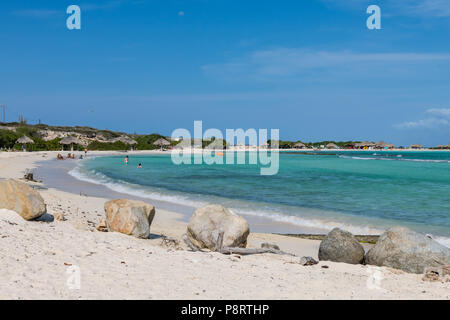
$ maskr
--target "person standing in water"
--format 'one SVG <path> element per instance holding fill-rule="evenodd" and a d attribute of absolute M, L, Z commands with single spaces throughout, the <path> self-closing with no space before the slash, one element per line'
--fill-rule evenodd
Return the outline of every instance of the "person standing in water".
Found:
<path fill-rule="evenodd" d="M 127 155 L 125 158 L 125 161 L 124 161 L 126 165 L 128 165 L 129 159 L 129 158 Z"/>

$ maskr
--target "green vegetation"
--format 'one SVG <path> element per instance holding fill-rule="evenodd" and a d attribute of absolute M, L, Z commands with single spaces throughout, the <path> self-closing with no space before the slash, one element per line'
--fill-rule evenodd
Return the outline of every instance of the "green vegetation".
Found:
<path fill-rule="evenodd" d="M 32 139 L 34 142 L 34 144 L 29 144 L 25 145 L 25 148 L 30 151 L 60 150 L 61 148 L 59 143 L 60 139 L 57 139 L 49 141 L 44 141 L 39 135 L 37 130 L 33 128 L 26 126 L 21 126 L 16 128 L 16 131 L 12 131 L 3 129 L 0 129 L 0 149 L 22 150 L 22 144 L 17 144 L 16 141 L 21 137 L 25 135 Z"/>
<path fill-rule="evenodd" d="M 167 140 L 167 138 L 159 134 L 151 134 L 149 135 L 137 136 L 133 136 L 133 138 L 139 143 L 136 145 L 136 149 L 141 150 L 153 150 L 161 148 L 159 146 L 155 146 L 154 143 L 155 141 L 161 138 Z M 179 142 L 172 142 L 171 145 L 175 145 Z"/>
<path fill-rule="evenodd" d="M 88 150 L 105 151 L 112 151 L 110 150 L 116 151 L 120 151 L 129 149 L 129 146 L 128 146 L 122 142 L 118 141 L 113 143 L 104 143 L 97 141 L 93 141 L 87 146 Z"/>
<path fill-rule="evenodd" d="M 56 132 L 74 132 L 85 136 L 89 138 L 93 138 L 101 136 L 108 141 L 126 135 L 124 133 L 106 130 L 101 130 L 89 127 L 77 126 L 73 127 L 59 126 L 50 126 L 45 124 L 31 125 L 24 123 L 13 122 L 11 123 L 0 124 L 0 149 L 22 150 L 22 145 L 15 142 L 24 135 L 34 140 L 34 144 L 24 145 L 28 151 L 54 151 L 61 150 L 62 146 L 58 143 L 62 140 L 59 138 L 49 141 L 43 140 L 39 132 L 41 130 L 50 130 Z M 151 150 L 158 149 L 161 147 L 153 145 L 155 141 L 161 138 L 171 140 L 159 134 L 141 135 L 134 134 L 129 136 L 139 143 L 132 148 L 139 150 Z M 126 150 L 131 147 L 120 141 L 114 142 L 108 142 L 92 141 L 88 146 L 89 150 L 107 151 L 108 150 Z M 74 150 L 83 150 L 84 146 L 78 145 L 74 145 Z M 172 147 L 180 142 L 171 142 Z M 14 128 L 14 130 L 9 130 L 6 128 Z"/>
<path fill-rule="evenodd" d="M 69 127 L 65 126 L 50 126 L 45 124 L 31 125 L 24 123 L 13 122 L 0 125 L 0 149 L 8 149 L 21 150 L 22 145 L 15 142 L 20 138 L 25 135 L 34 140 L 34 144 L 26 145 L 26 149 L 32 151 L 57 150 L 61 150 L 60 138 L 49 141 L 44 141 L 39 132 L 41 130 L 50 130 L 56 132 L 72 132 L 77 133 L 92 139 L 101 136 L 108 141 L 125 135 L 125 133 L 98 129 L 82 126 Z M 137 150 L 151 150 L 158 149 L 161 147 L 153 145 L 155 141 L 162 138 L 171 141 L 168 138 L 156 133 L 146 135 L 140 135 L 134 134 L 128 136 L 135 140 L 138 144 L 132 147 Z M 92 141 L 88 146 L 88 150 L 126 150 L 131 147 L 121 142 L 108 142 Z M 302 142 L 307 148 L 320 148 L 320 146 L 325 146 L 330 143 L 334 143 L 341 148 L 348 148 L 360 141 L 321 141 L 319 142 Z M 295 144 L 302 141 L 285 141 L 279 140 L 279 149 L 293 149 Z M 215 138 L 202 140 L 203 149 L 213 142 Z M 85 146 L 74 146 L 74 150 L 83 150 Z M 226 141 L 222 140 L 221 144 L 224 148 L 228 147 Z M 172 147 L 181 142 L 172 141 L 169 147 Z M 269 139 L 268 143 L 271 147 L 273 142 Z M 14 127 L 14 131 L 6 129 Z"/>

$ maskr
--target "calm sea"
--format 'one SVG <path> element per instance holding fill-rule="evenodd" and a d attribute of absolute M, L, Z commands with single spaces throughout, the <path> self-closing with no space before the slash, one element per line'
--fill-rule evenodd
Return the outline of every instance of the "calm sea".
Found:
<path fill-rule="evenodd" d="M 358 234 L 377 233 L 391 226 L 401 225 L 436 236 L 440 241 L 450 246 L 450 152 L 334 152 L 311 155 L 303 152 L 293 153 L 280 152 L 280 172 L 273 176 L 261 176 L 258 165 L 173 165 L 170 155 L 130 156 L 130 163 L 125 165 L 122 157 L 99 157 L 82 161 L 71 173 L 77 178 L 103 184 L 116 191 L 157 199 L 197 206 L 207 202 L 218 203 L 234 209 L 238 213 L 263 217 L 307 227 L 318 227 L 328 229 L 338 226 Z M 139 163 L 143 165 L 142 169 L 136 168 Z"/>

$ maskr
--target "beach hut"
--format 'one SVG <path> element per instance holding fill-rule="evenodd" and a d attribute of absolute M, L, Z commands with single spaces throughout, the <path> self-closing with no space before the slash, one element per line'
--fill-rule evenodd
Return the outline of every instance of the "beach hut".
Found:
<path fill-rule="evenodd" d="M 157 146 L 160 146 L 161 147 L 161 151 L 163 150 L 163 146 L 169 146 L 170 144 L 170 142 L 162 138 L 161 138 L 157 140 L 153 143 L 153 144 Z"/>
<path fill-rule="evenodd" d="M 383 141 L 379 141 L 377 142 L 376 142 L 374 147 L 376 148 L 374 149 L 392 149 L 396 147 L 392 144 L 387 143 Z"/>
<path fill-rule="evenodd" d="M 378 149 L 384 149 L 387 144 L 387 143 L 383 141 L 379 141 L 375 143 L 375 148 Z"/>
<path fill-rule="evenodd" d="M 368 141 L 366 141 L 359 143 L 355 144 L 355 148 L 358 149 L 365 149 L 363 150 L 371 149 L 375 148 L 376 144 L 372 142 Z"/>
<path fill-rule="evenodd" d="M 419 144 L 413 144 L 415 145 L 411 145 L 410 148 L 411 149 L 423 149 L 423 146 Z"/>
<path fill-rule="evenodd" d="M 131 149 L 133 149 L 133 146 L 138 144 L 138 142 L 131 138 L 127 136 L 122 136 L 113 140 L 115 141 L 113 142 L 117 142 L 118 141 L 130 146 L 131 146 Z"/>
<path fill-rule="evenodd" d="M 24 135 L 16 141 L 17 144 L 21 144 L 23 147 L 23 151 L 26 151 L 26 146 L 34 144 L 34 141 L 30 138 L 25 135 Z"/>
<path fill-rule="evenodd" d="M 450 143 L 445 146 L 443 147 L 446 149 L 450 149 Z"/>
<path fill-rule="evenodd" d="M 69 145 L 71 146 L 71 151 L 73 151 L 74 147 L 74 145 L 80 145 L 82 144 L 80 140 L 77 138 L 72 136 L 68 136 L 64 138 L 60 141 L 60 143 L 63 147 L 62 146 L 62 150 L 64 150 L 64 146 Z"/>
<path fill-rule="evenodd" d="M 295 146 L 292 146 L 296 149 L 305 149 L 306 147 L 306 145 L 300 142 L 297 143 L 293 145 Z"/>
<path fill-rule="evenodd" d="M 339 148 L 336 144 L 332 143 L 328 143 L 326 146 L 327 149 L 339 149 Z"/>

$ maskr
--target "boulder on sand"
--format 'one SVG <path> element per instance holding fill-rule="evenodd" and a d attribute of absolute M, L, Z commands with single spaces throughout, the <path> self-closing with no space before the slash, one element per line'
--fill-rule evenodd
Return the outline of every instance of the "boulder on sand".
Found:
<path fill-rule="evenodd" d="M 44 200 L 38 192 L 26 184 L 15 180 L 4 180 L 0 182 L 0 209 L 6 209 L 17 212 L 24 220 L 33 220 L 39 218 L 47 212 L 46 206 Z"/>
<path fill-rule="evenodd" d="M 248 223 L 245 219 L 237 215 L 230 210 L 219 205 L 207 205 L 207 206 L 197 209 L 191 218 L 187 228 L 187 235 L 193 244 L 200 248 L 207 248 L 211 250 L 215 249 L 219 234 L 223 232 L 223 247 L 240 247 L 245 248 L 247 244 L 247 238 L 250 232 Z"/>
<path fill-rule="evenodd" d="M 122 233 L 139 238 L 148 238 L 150 234 L 150 227 L 155 215 L 155 207 L 142 201 L 123 199 L 117 199 L 105 203 L 106 223 L 108 231 L 113 231 Z"/>
<path fill-rule="evenodd" d="M 416 232 L 404 227 L 396 227 L 388 230 L 381 235 L 376 245 L 369 250 L 365 258 L 365 263 L 370 265 L 385 266 L 402 270 L 406 272 L 419 274 L 423 273 L 426 267 L 437 267 L 450 264 L 450 250 L 427 236 Z"/>
<path fill-rule="evenodd" d="M 349 232 L 342 230 L 338 228 L 335 228 L 323 239 L 320 245 L 318 254 L 319 260 L 323 261 L 327 261 L 340 262 L 352 264 L 359 264 L 363 262 L 365 252 L 363 247 L 353 235 Z"/>

